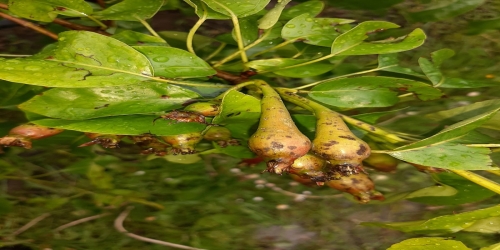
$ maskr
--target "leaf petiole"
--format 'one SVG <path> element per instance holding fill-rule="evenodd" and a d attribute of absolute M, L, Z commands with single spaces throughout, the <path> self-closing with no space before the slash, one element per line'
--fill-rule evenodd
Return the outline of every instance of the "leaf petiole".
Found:
<path fill-rule="evenodd" d="M 202 5 L 203 9 L 203 16 L 199 18 L 199 19 L 190 30 L 187 37 L 186 41 L 186 45 L 189 52 L 196 55 L 196 54 L 193 47 L 193 42 L 194 36 L 196 32 L 206 20 L 208 15 L 208 13 L 205 5 Z"/>
<path fill-rule="evenodd" d="M 456 170 L 450 169 L 450 171 L 454 172 L 454 173 L 471 181 L 498 194 L 500 194 L 500 184 L 497 183 L 484 177 L 471 172 L 466 170 Z"/>

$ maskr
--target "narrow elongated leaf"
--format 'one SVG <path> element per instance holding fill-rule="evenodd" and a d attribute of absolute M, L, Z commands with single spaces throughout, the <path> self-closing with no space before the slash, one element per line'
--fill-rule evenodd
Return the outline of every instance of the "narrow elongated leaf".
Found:
<path fill-rule="evenodd" d="M 397 149 L 388 153 L 390 155 L 396 158 L 404 161 L 421 165 L 446 169 L 467 170 L 491 170 L 496 169 L 491 166 L 492 161 L 488 154 L 492 153 L 488 148 L 466 147 L 468 146 L 452 143 L 441 143 L 443 144 L 431 145 L 419 148 L 403 150 Z"/>
<path fill-rule="evenodd" d="M 217 12 L 221 13 L 225 15 L 230 16 L 229 10 L 233 13 L 238 17 L 244 17 L 252 15 L 264 9 L 271 0 L 243 0 L 239 1 L 229 0 L 201 0 L 206 4 L 212 9 Z"/>
<path fill-rule="evenodd" d="M 448 124 L 465 120 L 470 119 L 478 114 L 484 113 L 483 114 L 491 112 L 500 108 L 500 99 L 495 99 L 479 102 L 464 106 L 448 110 L 441 111 L 434 113 L 426 115 L 426 118 L 445 124 Z M 499 128 L 498 124 L 500 124 L 500 116 L 498 113 L 481 125 L 481 127 L 498 130 Z"/>
<path fill-rule="evenodd" d="M 258 21 L 258 28 L 261 29 L 268 29 L 272 27 L 277 23 L 282 12 L 286 6 L 291 0 L 284 0 L 280 1 L 277 1 L 279 2 L 260 19 Z"/>
<path fill-rule="evenodd" d="M 99 19 L 106 20 L 115 20 L 136 21 L 139 19 L 149 19 L 155 15 L 159 10 L 163 4 L 165 0 L 125 0 L 121 2 L 108 7 L 102 11 L 95 12 L 93 16 Z"/>
<path fill-rule="evenodd" d="M 498 244 L 490 245 L 492 246 L 483 247 L 479 250 L 500 250 L 500 243 L 496 243 Z"/>
<path fill-rule="evenodd" d="M 206 126 L 205 124 L 195 123 L 185 123 L 168 120 L 158 120 L 153 124 L 153 120 L 159 116 L 143 115 L 130 115 L 126 116 L 105 117 L 87 120 L 73 120 L 47 119 L 32 121 L 32 123 L 53 128 L 58 128 L 83 132 L 106 134 L 131 135 L 139 135 L 149 133 L 160 136 L 183 134 L 202 131 Z"/>
<path fill-rule="evenodd" d="M 20 59 L 0 60 L 0 78 L 9 81 L 27 84 L 51 87 L 66 87 L 71 88 L 112 86 L 133 84 L 148 80 L 153 74 L 153 70 L 149 61 L 144 55 L 123 43 L 115 39 L 92 32 L 82 31 L 68 31 L 59 34 L 59 43 L 33 57 Z"/>
<path fill-rule="evenodd" d="M 493 207 L 471 211 L 453 215 L 448 215 L 436 217 L 425 221 L 411 221 L 407 222 L 385 223 L 374 222 L 362 223 L 363 225 L 380 227 L 392 229 L 404 232 L 421 233 L 452 233 L 460 231 L 472 225 L 477 221 L 483 219 L 500 216 L 500 206 L 493 206 Z"/>
<path fill-rule="evenodd" d="M 218 150 L 215 152 L 225 154 L 233 157 L 241 159 L 245 158 L 249 159 L 250 158 L 254 158 L 255 154 L 251 151 L 250 150 L 247 145 L 230 146 L 224 147 L 220 147 L 217 143 L 213 142 L 214 149 Z"/>
<path fill-rule="evenodd" d="M 426 100 L 437 99 L 442 95 L 440 91 L 427 84 L 412 80 L 387 77 L 357 77 L 355 78 L 344 78 L 327 81 L 316 86 L 311 89 L 309 96 L 314 99 L 333 106 L 350 108 L 359 107 L 384 107 L 394 105 L 399 101 L 398 92 L 410 92 L 415 93 L 418 98 L 422 100 Z"/>
<path fill-rule="evenodd" d="M 404 1 L 402 0 L 388 0 L 376 1 L 354 0 L 326 0 L 333 6 L 343 9 L 353 9 L 374 10 L 385 9 L 390 7 L 398 3 Z"/>
<path fill-rule="evenodd" d="M 440 4 L 436 5 L 435 3 L 429 4 L 427 9 L 416 12 L 410 12 L 406 13 L 406 16 L 409 21 L 416 22 L 429 22 L 433 21 L 446 19 L 454 17 L 470 11 L 483 4 L 487 0 L 469 0 L 465 1 L 459 0 L 455 0 L 453 1 L 444 1 Z"/>
<path fill-rule="evenodd" d="M 332 43 L 338 36 L 352 28 L 352 26 L 348 24 L 353 22 L 355 20 L 335 18 L 312 18 L 309 14 L 305 13 L 294 18 L 285 24 L 282 30 L 282 37 L 286 40 L 303 40 L 304 43 L 327 47 L 331 47 Z"/>
<path fill-rule="evenodd" d="M 19 104 L 29 99 L 33 96 L 43 91 L 43 87 L 26 85 L 11 82 L 1 81 L 0 79 L 0 96 L 3 98 L 0 98 L 0 108 L 6 107 Z"/>
<path fill-rule="evenodd" d="M 404 67 L 399 64 L 398 55 L 399 54 L 382 54 L 378 56 L 378 68 L 381 68 L 382 71 L 392 72 L 397 73 L 415 76 L 420 77 L 425 77 L 424 75 L 413 70 L 409 68 Z"/>
<path fill-rule="evenodd" d="M 205 61 L 189 52 L 181 49 L 162 46 L 134 46 L 134 48 L 144 54 L 150 61 L 155 71 L 155 75 L 170 78 L 192 78 L 215 75 L 216 71 Z"/>
<path fill-rule="evenodd" d="M 406 197 L 409 200 L 426 204 L 435 205 L 456 205 L 480 201 L 486 199 L 495 195 L 496 193 L 455 174 L 451 173 L 441 173 L 439 174 L 433 174 L 434 180 L 442 186 L 433 186 L 432 192 L 427 194 L 427 195 L 420 192 L 417 197 L 415 192 Z M 443 192 L 439 193 L 435 191 L 441 189 L 452 189 L 455 193 L 449 193 L 445 196 Z"/>
<path fill-rule="evenodd" d="M 419 148 L 427 146 L 434 145 L 445 142 L 450 141 L 463 136 L 474 129 L 480 126 L 492 118 L 500 110 L 500 106 L 495 109 L 491 109 L 486 112 L 472 117 L 449 126 L 444 129 L 438 133 L 432 136 L 417 142 L 400 147 L 395 150 L 402 150 Z"/>
<path fill-rule="evenodd" d="M 169 46 L 167 42 L 161 38 L 129 30 L 125 30 L 113 35 L 112 37 L 128 45 L 135 46 Z"/>
<path fill-rule="evenodd" d="M 280 70 L 282 68 L 307 62 L 310 60 L 306 59 L 295 59 L 283 58 L 281 59 L 272 59 L 256 60 L 248 62 L 246 66 L 257 70 L 258 71 L 271 71 L 276 74 L 289 77 L 295 77 L 299 78 L 319 75 L 327 72 L 333 69 L 336 66 L 327 62 L 318 62 L 288 69 L 284 69 Z"/>
<path fill-rule="evenodd" d="M 500 217 L 490 217 L 492 218 L 488 218 L 476 221 L 473 225 L 463 230 L 463 231 L 468 232 L 475 232 L 480 233 L 495 234 L 500 233 Z M 500 246 L 497 247 L 500 248 Z"/>
<path fill-rule="evenodd" d="M 321 13 L 324 7 L 324 3 L 321 1 L 308 1 L 293 6 L 284 10 L 279 18 L 279 20 L 290 20 L 302 14 L 309 14 L 310 17 L 314 17 Z"/>
<path fill-rule="evenodd" d="M 422 45 L 426 37 L 424 32 L 420 29 L 416 29 L 406 36 L 394 39 L 387 39 L 382 41 L 370 42 L 363 42 L 368 38 L 368 34 L 394 28 L 398 28 L 400 26 L 391 22 L 379 21 L 367 21 L 360 24 L 336 38 L 331 47 L 331 53 L 339 55 L 354 55 L 381 54 L 394 53 L 413 49 Z"/>
<path fill-rule="evenodd" d="M 229 15 L 225 15 L 213 10 L 200 0 L 183 0 L 187 3 L 194 8 L 195 8 L 195 13 L 199 16 L 197 17 L 201 17 L 205 15 L 207 19 L 216 19 L 221 20 L 226 19 L 230 19 Z"/>
<path fill-rule="evenodd" d="M 197 93 L 173 85 L 147 82 L 140 85 L 129 85 L 117 87 L 76 89 L 55 88 L 36 96 L 19 106 L 22 110 L 44 115 L 48 117 L 75 120 L 87 119 L 108 116 L 112 116 L 134 114 L 143 114 L 159 112 L 182 108 L 182 105 L 188 101 L 200 97 Z"/>
<path fill-rule="evenodd" d="M 447 48 L 443 48 L 445 49 L 442 49 L 432 52 L 431 55 L 432 60 L 435 66 L 440 67 L 444 61 L 454 56 L 455 54 L 456 53 L 452 50 Z"/>
<path fill-rule="evenodd" d="M 423 237 L 419 238 L 415 238 L 402 241 L 393 245 L 386 250 L 427 250 L 431 249 L 436 250 L 448 250 L 452 249 L 457 250 L 471 250 L 465 245 L 459 241 L 448 239 L 450 238 L 432 237 Z"/>
<path fill-rule="evenodd" d="M 260 101 L 254 97 L 233 90 L 226 93 L 222 101 L 220 114 L 213 118 L 212 123 L 224 125 L 230 130 L 233 137 L 243 139 L 247 139 L 251 133 L 251 128 L 257 124 L 259 120 L 261 108 Z"/>
<path fill-rule="evenodd" d="M 77 16 L 82 17 L 91 14 L 93 11 L 91 6 L 83 0 L 39 0 L 35 1 L 31 0 L 9 0 L 9 11 L 16 15 L 20 17 L 38 21 L 47 22 L 52 22 L 56 18 L 58 14 L 69 16 Z"/>

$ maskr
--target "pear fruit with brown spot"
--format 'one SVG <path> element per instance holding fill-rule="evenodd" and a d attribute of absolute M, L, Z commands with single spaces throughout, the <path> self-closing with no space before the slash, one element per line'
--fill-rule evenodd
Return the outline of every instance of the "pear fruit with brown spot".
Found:
<path fill-rule="evenodd" d="M 36 140 L 51 137 L 64 131 L 61 129 L 51 128 L 37 125 L 33 124 L 24 124 L 16 127 L 12 128 L 6 136 L 0 138 L 0 145 L 9 146 L 23 147 L 29 150 L 32 146 L 31 140 Z"/>
<path fill-rule="evenodd" d="M 328 180 L 328 177 L 324 170 L 325 164 L 326 166 L 326 161 L 317 156 L 311 154 L 307 154 L 297 159 L 296 159 L 289 169 L 288 172 L 302 178 L 310 179 L 312 182 L 316 182 L 317 185 L 323 185 L 326 180 Z"/>
<path fill-rule="evenodd" d="M 298 105 L 311 111 L 315 114 L 317 120 L 315 137 L 312 143 L 312 152 L 318 156 L 328 161 L 332 166 L 336 166 L 344 168 L 355 169 L 363 163 L 361 162 L 370 155 L 371 151 L 368 144 L 354 135 L 343 121 L 342 115 L 331 110 L 317 103 L 303 97 L 297 95 L 291 91 L 280 90 L 279 90 L 284 99 Z"/>
<path fill-rule="evenodd" d="M 188 111 L 198 113 L 204 116 L 211 117 L 218 115 L 220 112 L 220 105 L 218 104 L 213 103 L 209 102 L 197 102 L 189 105 L 184 108 L 184 111 Z"/>
<path fill-rule="evenodd" d="M 348 193 L 354 196 L 358 201 L 362 203 L 366 203 L 372 200 L 384 200 L 385 198 L 382 194 L 374 189 L 374 184 L 367 174 L 363 173 L 353 174 L 355 175 L 344 176 L 340 174 L 331 180 L 327 181 L 325 184 L 330 187 L 338 190 L 344 192 Z"/>
<path fill-rule="evenodd" d="M 172 146 L 172 153 L 175 154 L 192 154 L 196 152 L 195 150 L 195 146 L 203 139 L 201 132 L 195 132 L 191 133 L 183 134 L 167 136 L 161 136 L 164 141 Z"/>
<path fill-rule="evenodd" d="M 273 88 L 263 81 L 256 81 L 256 85 L 262 90 L 261 111 L 261 115 L 259 125 L 257 130 L 250 138 L 248 142 L 250 150 L 259 156 L 263 157 L 267 162 L 267 171 L 278 174 L 286 172 L 296 159 L 306 154 L 311 149 L 311 143 L 309 139 L 301 133 L 294 123 L 286 107 L 278 94 Z"/>

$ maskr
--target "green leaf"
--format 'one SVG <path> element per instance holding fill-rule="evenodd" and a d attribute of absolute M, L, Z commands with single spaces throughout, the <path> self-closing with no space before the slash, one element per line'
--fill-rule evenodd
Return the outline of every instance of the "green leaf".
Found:
<path fill-rule="evenodd" d="M 80 120 L 100 117 L 111 116 L 135 114 L 146 114 L 182 108 L 182 105 L 188 101 L 200 97 L 197 93 L 173 85 L 158 83 L 147 82 L 140 85 L 129 85 L 116 87 L 98 88 L 71 89 L 63 88 L 54 88 L 34 97 L 30 100 L 20 105 L 19 108 L 23 110 L 43 115 L 47 117 L 58 118 L 72 120 Z"/>
<path fill-rule="evenodd" d="M 440 111 L 435 113 L 427 114 L 425 117 L 434 121 L 440 122 L 440 123 L 445 125 L 456 122 L 462 121 L 467 119 L 471 119 L 479 114 L 486 114 L 500 108 L 500 99 L 494 99 L 490 100 L 484 101 L 448 110 Z M 498 124 L 500 124 L 500 116 L 498 113 L 480 126 L 484 128 L 494 129 L 499 130 Z"/>
<path fill-rule="evenodd" d="M 416 29 L 406 36 L 394 39 L 387 39 L 382 41 L 370 42 L 364 42 L 364 40 L 368 38 L 368 34 L 394 28 L 398 28 L 400 26 L 391 22 L 381 21 L 368 21 L 359 24 L 355 27 L 337 37 L 331 47 L 331 53 L 338 55 L 355 55 L 378 54 L 394 53 L 412 49 L 422 45 L 426 37 L 421 29 Z"/>
<path fill-rule="evenodd" d="M 492 118 L 500 109 L 500 107 L 491 107 L 491 109 L 483 113 L 474 116 L 449 126 L 442 130 L 438 133 L 423 140 L 397 148 L 396 150 L 404 150 L 411 149 L 420 148 L 450 141 L 465 135 L 469 132 L 480 126 Z"/>
<path fill-rule="evenodd" d="M 230 17 L 213 10 L 205 4 L 200 0 L 183 0 L 187 3 L 194 8 L 195 8 L 195 12 L 200 18 L 206 14 L 206 19 L 217 19 L 219 20 L 230 19 Z"/>
<path fill-rule="evenodd" d="M 144 34 L 142 33 L 129 30 L 125 30 L 113 35 L 112 36 L 112 37 L 128 45 L 133 46 L 170 46 L 161 38 Z"/>
<path fill-rule="evenodd" d="M 484 219 L 476 221 L 473 225 L 465 229 L 464 230 L 464 231 L 469 232 L 486 233 L 491 234 L 496 234 L 500 233 L 500 217 L 492 217 L 490 218 Z"/>
<path fill-rule="evenodd" d="M 344 78 L 326 81 L 312 88 L 308 95 L 315 100 L 334 106 L 347 108 L 364 107 L 385 107 L 394 105 L 399 102 L 398 91 L 413 92 L 420 100 L 430 100 L 440 98 L 442 94 L 438 89 L 421 82 L 407 79 L 375 76 L 370 76 L 366 77 Z"/>
<path fill-rule="evenodd" d="M 487 148 L 467 147 L 468 146 L 452 143 L 441 143 L 443 144 L 431 145 L 418 148 L 401 150 L 397 149 L 388 153 L 390 155 L 400 160 L 421 165 L 446 169 L 465 170 L 491 170 L 496 169 L 491 166 L 492 160 L 488 155 L 491 151 Z"/>
<path fill-rule="evenodd" d="M 35 1 L 31 0 L 9 0 L 9 11 L 17 16 L 28 19 L 44 22 L 52 22 L 56 18 L 58 14 L 69 16 L 74 16 L 83 17 L 93 12 L 92 7 L 87 3 L 83 0 L 39 0 Z"/>
<path fill-rule="evenodd" d="M 405 16 L 409 21 L 414 22 L 428 22 L 446 19 L 452 18 L 472 10 L 485 3 L 487 0 L 469 0 L 465 1 L 459 0 L 452 1 L 444 1 L 439 4 L 431 3 L 427 5 L 425 9 L 417 12 L 407 12 Z"/>
<path fill-rule="evenodd" d="M 424 73 L 432 82 L 434 86 L 442 88 L 476 88 L 483 87 L 498 86 L 498 82 L 493 81 L 481 80 L 470 80 L 458 78 L 452 78 L 444 76 L 438 67 L 434 63 L 427 59 L 422 57 L 418 61 L 421 68 Z M 438 57 L 438 63 L 441 63 L 443 59 Z"/>
<path fill-rule="evenodd" d="M 163 4 L 165 0 L 125 0 L 121 2 L 113 5 L 99 12 L 95 12 L 93 16 L 99 19 L 106 20 L 114 20 L 137 21 L 140 19 L 144 20 L 152 18 L 159 10 Z"/>
<path fill-rule="evenodd" d="M 239 92 L 233 89 L 225 94 L 222 101 L 220 114 L 213 118 L 212 123 L 223 125 L 230 130 L 233 137 L 236 138 L 245 139 L 249 138 L 251 132 L 251 128 L 255 126 L 259 121 L 261 108 L 260 101 L 254 97 Z"/>
<path fill-rule="evenodd" d="M 242 39 L 244 46 L 248 45 L 254 41 L 259 37 L 259 29 L 257 26 L 257 17 L 253 16 L 245 18 L 240 18 L 239 21 L 241 32 Z M 235 41 L 237 40 L 235 31 L 233 28 L 232 36 Z"/>
<path fill-rule="evenodd" d="M 285 24 L 281 33 L 284 40 L 303 40 L 304 43 L 326 47 L 330 47 L 336 38 L 343 33 L 351 29 L 353 27 L 348 24 L 353 22 L 355 20 L 335 18 L 312 18 L 309 14 L 305 13 L 294 18 Z"/>
<path fill-rule="evenodd" d="M 495 206 L 487 208 L 458 214 L 441 216 L 424 221 L 410 221 L 406 222 L 384 223 L 374 222 L 362 223 L 362 225 L 382 227 L 396 230 L 406 232 L 427 234 L 434 233 L 432 234 L 452 233 L 460 231 L 473 225 L 476 221 L 488 218 L 500 216 L 500 206 Z"/>
<path fill-rule="evenodd" d="M 217 12 L 221 13 L 227 16 L 232 16 L 228 11 L 229 10 L 238 17 L 244 17 L 252 15 L 264 9 L 271 0 L 243 0 L 239 1 L 229 0 L 201 0 L 206 4 L 213 10 Z"/>
<path fill-rule="evenodd" d="M 452 50 L 447 48 L 443 48 L 445 49 L 442 49 L 432 52 L 431 55 L 432 60 L 435 66 L 440 67 L 444 61 L 454 56 L 455 54 L 456 53 Z"/>
<path fill-rule="evenodd" d="M 206 62 L 204 60 L 189 52 L 181 49 L 162 46 L 134 46 L 134 48 L 145 55 L 150 61 L 155 72 L 155 76 L 160 76 L 168 78 L 194 78 L 215 75 L 216 71 Z"/>
<path fill-rule="evenodd" d="M 479 250 L 500 250 L 500 243 L 498 243 L 487 247 L 483 247 Z"/>
<path fill-rule="evenodd" d="M 382 71 L 392 72 L 397 73 L 415 76 L 420 77 L 425 77 L 425 76 L 409 68 L 404 67 L 399 64 L 398 55 L 399 54 L 382 54 L 378 56 L 378 68 L 381 68 Z"/>
<path fill-rule="evenodd" d="M 188 34 L 187 32 L 173 31 L 162 31 L 157 33 L 163 38 L 173 47 L 179 48 L 182 49 L 186 49 L 186 42 Z M 217 40 L 204 36 L 195 34 L 193 40 L 193 46 L 196 50 L 197 49 L 209 46 L 214 42 Z"/>
<path fill-rule="evenodd" d="M 113 178 L 110 174 L 106 173 L 104 168 L 103 167 L 92 162 L 91 162 L 88 168 L 86 175 L 94 186 L 100 189 L 112 189 L 114 186 L 112 182 L 113 182 Z"/>
<path fill-rule="evenodd" d="M 258 71 L 271 71 L 276 74 L 283 76 L 300 78 L 319 75 L 327 72 L 332 70 L 336 66 L 327 62 L 318 62 L 288 69 L 279 70 L 285 67 L 299 64 L 309 62 L 309 59 L 299 59 L 279 58 L 274 59 L 255 60 L 247 63 L 246 64 L 247 67 L 255 69 Z"/>
<path fill-rule="evenodd" d="M 0 96 L 3 96 L 0 100 L 0 108 L 7 108 L 11 106 L 19 104 L 29 99 L 33 96 L 43 91 L 42 87 L 20 84 L 12 82 L 2 81 L 0 79 Z"/>
<path fill-rule="evenodd" d="M 258 20 L 258 28 L 261 29 L 268 29 L 274 26 L 278 21 L 282 12 L 286 6 L 292 0 L 282 0 L 277 2 L 275 6 L 265 14 L 262 18 Z"/>
<path fill-rule="evenodd" d="M 328 0 L 329 3 L 337 8 L 347 9 L 351 9 L 374 10 L 386 9 L 394 5 L 403 1 L 404 0 L 386 0 L 376 1 L 356 0 Z"/>
<path fill-rule="evenodd" d="M 427 193 L 422 193 L 423 190 L 419 190 L 410 194 L 406 199 L 416 202 L 432 205 L 457 205 L 480 201 L 486 199 L 495 195 L 496 193 L 457 175 L 452 173 L 441 173 L 439 174 L 433 174 L 434 180 L 442 185 L 425 188 L 431 192 Z M 448 194 L 442 190 L 449 190 Z M 451 192 L 452 189 L 455 192 Z"/>
<path fill-rule="evenodd" d="M 372 124 L 374 124 L 382 117 L 393 114 L 396 114 L 407 108 L 402 108 L 400 109 L 396 109 L 394 110 L 377 112 L 367 113 L 356 115 L 350 116 L 353 118 Z"/>
<path fill-rule="evenodd" d="M 0 78 L 9 81 L 27 84 L 54 87 L 80 88 L 85 87 L 98 87 L 122 85 L 128 85 L 148 80 L 153 74 L 153 70 L 149 61 L 144 55 L 123 43 L 115 39 L 92 32 L 82 31 L 68 31 L 59 34 L 59 43 L 33 57 L 20 59 L 0 60 Z"/>
<path fill-rule="evenodd" d="M 420 238 L 416 238 L 408 239 L 393 245 L 386 250 L 431 250 L 429 249 L 436 250 L 448 250 L 452 249 L 457 250 L 471 250 L 460 241 L 452 240 L 448 238 L 434 237 L 422 237 Z"/>
<path fill-rule="evenodd" d="M 32 121 L 32 123 L 48 127 L 85 132 L 104 134 L 131 135 L 139 135 L 149 133 L 160 136 L 184 134 L 202 131 L 206 126 L 205 124 L 195 123 L 183 123 L 170 120 L 158 120 L 153 124 L 153 120 L 159 117 L 157 116 L 135 115 L 124 116 L 106 117 L 80 121 L 76 120 L 47 119 Z"/>
<path fill-rule="evenodd" d="M 495 18 L 497 19 L 486 20 L 470 21 L 467 26 L 466 33 L 466 34 L 471 35 L 475 35 L 483 33 L 489 30 L 493 30 L 498 29 L 500 28 L 500 18 Z"/>
<path fill-rule="evenodd" d="M 279 19 L 280 20 L 290 20 L 302 14 L 309 14 L 310 17 L 314 17 L 321 13 L 322 12 L 324 7 L 324 3 L 321 1 L 316 1 L 312 0 L 314 1 L 307 1 L 293 6 L 284 10 L 281 15 Z"/>

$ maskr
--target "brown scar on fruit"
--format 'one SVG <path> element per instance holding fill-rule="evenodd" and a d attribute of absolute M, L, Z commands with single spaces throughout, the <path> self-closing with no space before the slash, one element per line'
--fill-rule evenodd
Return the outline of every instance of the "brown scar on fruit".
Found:
<path fill-rule="evenodd" d="M 194 112 L 188 111 L 179 111 L 175 110 L 160 116 L 154 119 L 153 122 L 154 124 L 157 119 L 172 120 L 178 122 L 195 122 L 205 124 L 207 124 L 205 120 L 205 116 L 202 115 Z"/>

